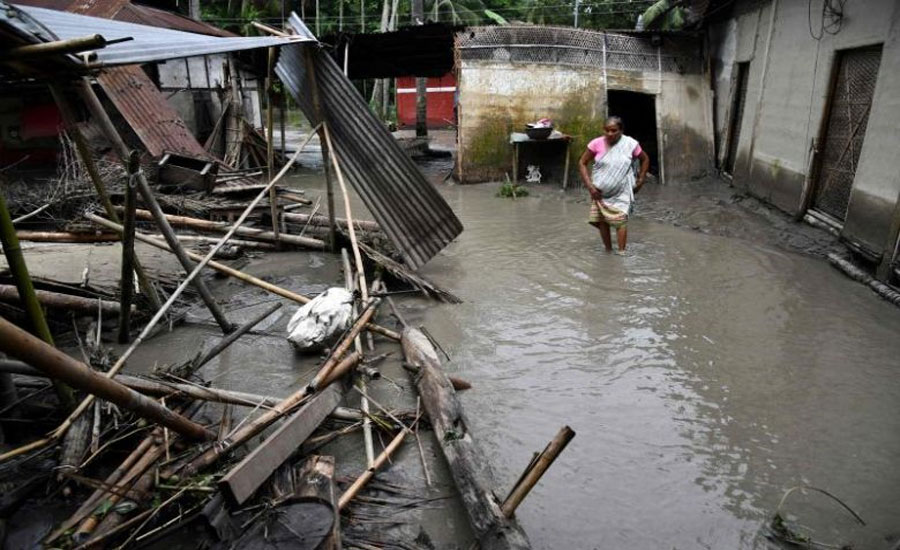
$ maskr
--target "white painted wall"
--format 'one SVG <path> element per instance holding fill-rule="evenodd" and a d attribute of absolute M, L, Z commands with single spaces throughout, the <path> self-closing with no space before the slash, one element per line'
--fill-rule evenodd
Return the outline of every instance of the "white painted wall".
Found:
<path fill-rule="evenodd" d="M 898 237 L 892 223 L 900 191 L 900 176 L 897 169 L 897 145 L 900 141 L 900 4 L 894 0 L 877 0 L 845 3 L 843 27 L 836 35 L 825 34 L 819 41 L 810 36 L 808 2 L 796 0 L 775 0 L 714 26 L 710 31 L 714 59 L 722 63 L 715 82 L 718 143 L 723 157 L 734 93 L 734 64 L 750 60 L 747 102 L 743 116 L 734 183 L 786 211 L 796 213 L 803 211 L 804 184 L 808 171 L 812 140 L 820 137 L 837 51 L 885 43 L 873 105 L 842 235 L 877 254 L 892 254 Z"/>

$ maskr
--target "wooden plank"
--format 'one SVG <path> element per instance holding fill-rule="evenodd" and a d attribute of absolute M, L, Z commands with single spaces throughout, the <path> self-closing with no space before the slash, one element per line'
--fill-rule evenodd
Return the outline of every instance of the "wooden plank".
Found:
<path fill-rule="evenodd" d="M 344 390 L 342 384 L 333 384 L 311 399 L 309 403 L 285 420 L 283 424 L 267 439 L 233 468 L 226 475 L 219 483 L 220 488 L 227 498 L 240 505 L 246 501 L 267 478 L 280 466 L 338 405 L 343 397 Z"/>

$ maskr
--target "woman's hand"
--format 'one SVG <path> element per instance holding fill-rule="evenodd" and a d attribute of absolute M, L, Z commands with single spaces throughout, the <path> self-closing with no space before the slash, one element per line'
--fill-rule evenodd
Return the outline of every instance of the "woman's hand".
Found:
<path fill-rule="evenodd" d="M 592 186 L 589 190 L 590 195 L 592 200 L 598 202 L 602 204 L 603 200 L 603 197 L 601 192 Z"/>

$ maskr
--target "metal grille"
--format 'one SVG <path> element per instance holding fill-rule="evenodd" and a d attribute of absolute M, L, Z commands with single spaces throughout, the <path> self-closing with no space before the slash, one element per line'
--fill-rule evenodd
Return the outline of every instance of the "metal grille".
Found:
<path fill-rule="evenodd" d="M 853 181 L 861 152 L 882 54 L 881 46 L 844 51 L 839 54 L 837 71 L 823 146 L 821 150 L 821 162 L 814 200 L 815 208 L 843 222 L 845 218 Z"/>
<path fill-rule="evenodd" d="M 740 137 L 740 132 L 745 108 L 748 84 L 748 73 L 749 63 L 745 62 L 737 64 L 737 72 L 736 93 L 732 109 L 727 147 L 727 154 L 725 168 L 726 173 L 733 175 L 734 171 L 737 153 Z"/>
<path fill-rule="evenodd" d="M 687 37 L 666 36 L 662 46 L 651 45 L 650 38 L 567 28 L 535 26 L 473 27 L 458 34 L 456 43 L 461 61 L 498 61 L 516 63 L 532 63 L 597 67 L 605 66 L 609 69 L 687 73 L 700 73 L 702 57 L 699 40 Z"/>

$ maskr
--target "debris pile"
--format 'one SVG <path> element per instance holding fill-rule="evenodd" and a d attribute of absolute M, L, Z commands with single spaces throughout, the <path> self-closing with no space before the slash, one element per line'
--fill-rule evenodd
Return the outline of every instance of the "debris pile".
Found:
<path fill-rule="evenodd" d="M 448 504 L 440 502 L 459 497 L 481 549 L 530 547 L 513 514 L 516 507 L 574 433 L 566 427 L 531 464 L 505 500 L 497 499 L 487 463 L 472 435 L 455 391 L 472 385 L 445 375 L 428 332 L 407 325 L 391 296 L 410 292 L 453 303 L 459 300 L 414 272 L 462 230 L 454 214 L 353 93 L 348 81 L 303 39 L 279 44 L 293 53 L 278 69 L 315 126 L 291 157 L 276 159 L 271 141 L 241 118 L 241 140 L 227 144 L 224 159 L 214 159 L 206 150 L 192 159 L 155 150 L 128 100 L 130 94 L 155 100 L 146 76 L 134 67 L 105 69 L 98 81 L 120 115 L 118 127 L 87 75 L 47 81 L 66 128 L 59 174 L 45 194 L 29 176 L 3 170 L 0 180 L 22 179 L 21 194 L 5 183 L 0 194 L 0 235 L 5 261 L 0 268 L 0 536 L 13 545 L 76 548 L 127 548 L 166 544 L 195 531 L 208 548 L 432 548 L 431 536 L 406 513 Z M 312 368 L 277 396 L 253 386 L 232 389 L 203 368 L 248 334 L 265 334 L 277 311 L 294 319 L 279 337 L 294 344 Z M 271 252 L 300 256 L 305 251 L 341 253 L 344 281 L 325 281 L 315 297 L 248 272 L 228 261 Z M 138 347 L 201 310 L 222 339 L 186 360 L 149 366 L 134 359 Z M 313 200 L 281 182 L 314 136 L 319 139 L 326 168 L 327 201 Z M 209 271 L 253 288 L 268 298 L 240 318 L 219 303 Z M 417 396 L 415 409 L 386 401 L 374 391 L 388 384 L 402 390 L 403 384 L 382 373 L 379 362 L 402 351 Z M 425 453 L 420 431 L 430 427 L 437 436 L 426 444 L 440 450 L 458 489 L 435 493 L 431 475 L 436 458 Z M 392 461 L 411 461 L 398 450 L 415 449 L 425 487 L 378 475 Z M 360 430 L 365 463 L 332 453 Z M 348 180 L 377 220 L 355 220 L 350 206 Z M 133 150 L 121 133 L 122 118 L 141 136 L 147 151 Z M 105 153 L 90 145 L 76 113 L 87 111 L 92 135 L 104 139 Z M 336 218 L 332 184 L 337 182 L 346 218 Z M 316 71 L 324 83 L 300 90 L 298 76 L 315 80 Z M 351 127 L 362 119 L 368 136 L 355 136 Z M 305 28 L 294 14 L 291 25 L 299 35 Z M 396 323 L 379 311 L 389 305 Z"/>

